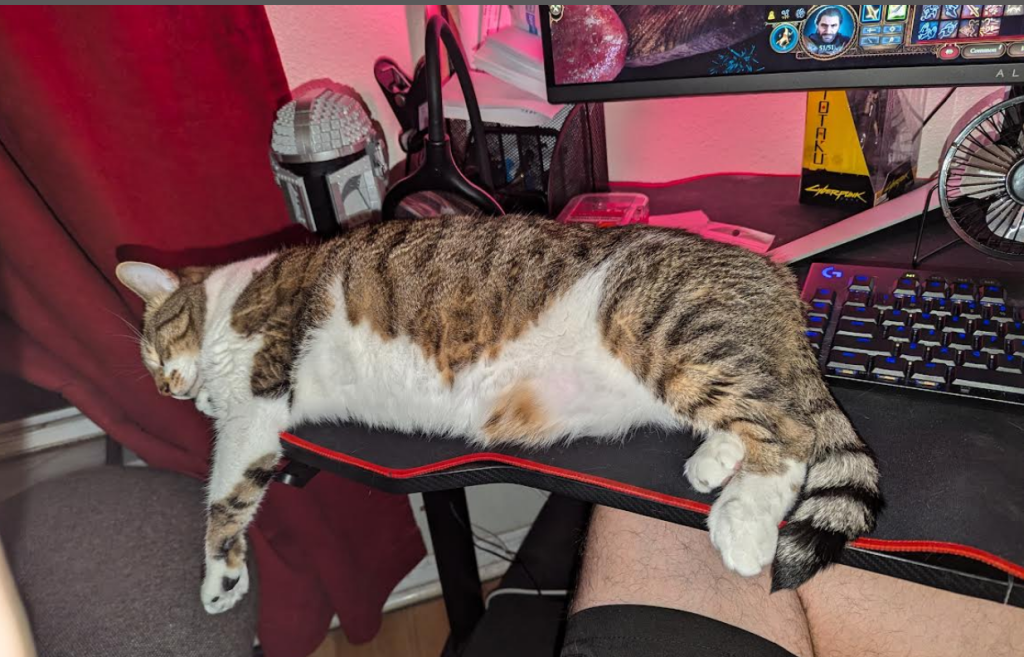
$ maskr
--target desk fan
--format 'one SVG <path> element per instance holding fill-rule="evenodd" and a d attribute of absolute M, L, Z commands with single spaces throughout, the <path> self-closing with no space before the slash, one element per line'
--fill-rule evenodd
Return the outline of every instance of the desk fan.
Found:
<path fill-rule="evenodd" d="M 1024 97 L 1016 97 L 998 104 L 984 111 L 968 124 L 953 141 L 946 153 L 941 166 L 938 188 L 941 207 L 948 222 L 961 239 L 986 254 L 1006 259 L 1024 259 Z"/>

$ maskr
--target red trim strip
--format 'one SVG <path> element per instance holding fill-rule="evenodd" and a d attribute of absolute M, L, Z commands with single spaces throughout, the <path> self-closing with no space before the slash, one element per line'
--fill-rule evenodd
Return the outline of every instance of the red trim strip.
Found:
<path fill-rule="evenodd" d="M 323 457 L 358 467 L 389 478 L 403 480 L 447 470 L 463 465 L 483 462 L 500 463 L 580 482 L 596 485 L 607 489 L 664 504 L 700 513 L 707 514 L 711 508 L 705 504 L 656 492 L 604 478 L 546 465 L 504 454 L 486 452 L 470 454 L 418 467 L 403 469 L 389 468 L 328 449 L 307 441 L 288 433 L 282 433 L 281 438 L 287 442 Z"/>
<path fill-rule="evenodd" d="M 1024 567 L 992 554 L 974 547 L 949 542 L 925 540 L 904 540 L 876 539 L 868 537 L 861 537 L 854 541 L 852 545 L 863 549 L 890 552 L 921 552 L 950 554 L 976 560 L 1019 578 L 1024 578 Z"/>
<path fill-rule="evenodd" d="M 285 432 L 280 435 L 283 440 L 298 447 L 328 459 L 354 466 L 392 479 L 403 480 L 444 471 L 468 464 L 485 462 L 506 464 L 528 470 L 597 486 L 631 496 L 707 515 L 711 508 L 706 504 L 657 492 L 605 478 L 547 465 L 524 459 L 499 453 L 483 452 L 470 454 L 411 468 L 390 468 L 325 448 Z M 853 542 L 852 546 L 864 549 L 896 553 L 903 552 L 922 552 L 948 554 L 974 559 L 1024 580 L 1024 567 L 979 549 L 954 543 L 926 540 L 896 540 L 862 537 Z"/>
<path fill-rule="evenodd" d="M 800 177 L 801 173 L 770 173 L 748 172 L 716 172 L 701 174 L 669 181 L 659 182 L 627 181 L 612 181 L 610 184 L 612 188 L 624 187 L 643 188 L 664 188 L 713 177 L 724 176 L 738 176 L 795 178 Z"/>

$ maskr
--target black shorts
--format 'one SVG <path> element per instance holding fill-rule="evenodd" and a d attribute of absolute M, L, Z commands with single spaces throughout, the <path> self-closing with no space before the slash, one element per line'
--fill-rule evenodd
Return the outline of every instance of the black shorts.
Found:
<path fill-rule="evenodd" d="M 569 617 L 561 657 L 794 657 L 791 653 L 774 643 L 747 631 L 713 619 L 687 612 L 658 607 L 623 605 L 612 605 L 587 609 Z"/>

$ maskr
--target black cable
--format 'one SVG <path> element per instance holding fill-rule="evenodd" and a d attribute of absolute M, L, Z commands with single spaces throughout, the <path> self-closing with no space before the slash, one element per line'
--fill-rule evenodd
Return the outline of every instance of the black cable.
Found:
<path fill-rule="evenodd" d="M 957 88 L 953 86 L 940 101 L 922 121 L 923 125 L 927 125 L 934 116 L 945 104 L 952 96 L 956 92 Z"/>
<path fill-rule="evenodd" d="M 933 185 L 926 196 L 925 203 L 920 216 L 918 229 L 912 259 L 911 268 L 916 269 L 924 258 L 920 258 L 920 253 L 927 216 L 930 211 L 931 200 L 938 187 Z"/>
<path fill-rule="evenodd" d="M 428 23 L 425 44 L 425 56 L 428 115 L 428 128 L 422 162 L 415 172 L 396 182 L 388 191 L 382 203 L 381 214 L 385 220 L 394 218 L 402 200 L 413 194 L 425 192 L 454 194 L 472 203 L 482 212 L 501 217 L 505 212 L 491 194 L 494 188 L 483 125 L 477 101 L 461 45 L 449 26 L 440 15 L 435 15 Z M 441 92 L 439 49 L 442 39 L 459 81 L 467 105 L 479 169 L 480 186 L 472 183 L 465 177 L 454 159 L 449 138 L 446 133 Z"/>
<path fill-rule="evenodd" d="M 537 581 L 524 562 L 523 562 L 516 553 L 512 558 L 477 544 L 477 540 L 483 541 L 485 540 L 478 536 L 461 520 L 453 505 L 450 509 L 456 521 L 469 535 L 473 541 L 474 547 L 482 551 L 498 558 L 512 565 L 518 565 L 522 567 L 524 573 L 531 583 L 536 591 L 538 596 L 543 596 L 542 589 Z"/>
<path fill-rule="evenodd" d="M 492 555 L 512 565 L 518 565 L 522 567 L 524 573 L 529 580 L 532 586 L 535 590 L 538 596 L 543 596 L 542 589 L 539 584 L 523 561 L 516 555 L 513 557 L 509 557 L 484 547 L 478 544 L 474 541 L 475 548 Z"/>
<path fill-rule="evenodd" d="M 479 535 L 474 532 L 474 537 L 497 550 L 499 550 L 508 555 L 514 556 L 515 553 L 504 544 L 497 535 L 481 527 L 471 524 L 472 528 L 485 531 L 493 536 L 498 541 L 491 540 Z"/>
<path fill-rule="evenodd" d="M 956 92 L 957 88 L 953 86 L 940 101 L 924 118 L 921 125 L 915 133 L 912 139 L 916 139 L 916 138 L 935 115 L 946 103 L 952 96 Z"/>

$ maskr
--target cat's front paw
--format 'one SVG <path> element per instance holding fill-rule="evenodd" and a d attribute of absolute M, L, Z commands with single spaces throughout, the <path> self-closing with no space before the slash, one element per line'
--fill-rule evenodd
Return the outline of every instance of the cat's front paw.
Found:
<path fill-rule="evenodd" d="M 685 463 L 684 473 L 693 488 L 698 492 L 707 493 L 724 485 L 739 468 L 744 456 L 744 447 L 739 438 L 734 434 L 722 432 L 711 434 Z"/>
<path fill-rule="evenodd" d="M 209 417 L 215 417 L 215 413 L 213 404 L 209 394 L 206 388 L 201 388 L 195 399 L 195 405 L 198 410 Z"/>
<path fill-rule="evenodd" d="M 708 526 L 710 539 L 721 555 L 724 564 L 729 570 L 750 578 L 760 573 L 764 567 L 771 563 L 775 555 L 778 539 L 778 527 L 756 503 L 742 499 L 724 499 L 720 498 L 712 507 L 708 517 Z"/>
<path fill-rule="evenodd" d="M 207 560 L 206 571 L 201 588 L 201 600 L 206 611 L 210 614 L 217 614 L 230 610 L 245 596 L 249 588 L 249 579 L 248 570 L 244 561 L 239 568 L 233 569 L 229 568 L 224 560 Z"/>

